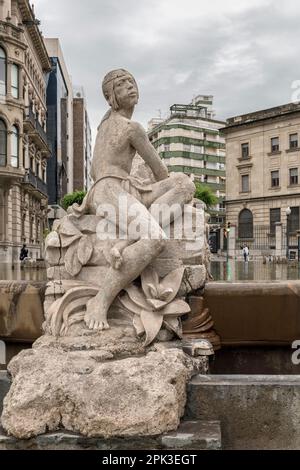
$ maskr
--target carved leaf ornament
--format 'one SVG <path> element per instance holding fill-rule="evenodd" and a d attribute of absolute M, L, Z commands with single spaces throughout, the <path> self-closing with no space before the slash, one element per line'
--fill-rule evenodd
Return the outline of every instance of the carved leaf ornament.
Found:
<path fill-rule="evenodd" d="M 146 335 L 144 345 L 148 347 L 155 339 L 163 326 L 180 337 L 182 337 L 182 332 L 181 323 L 179 317 L 190 312 L 190 307 L 186 302 L 176 297 L 181 284 L 184 268 L 178 268 L 167 275 L 164 279 L 160 280 L 155 270 L 151 267 L 147 267 L 141 275 L 141 288 L 132 283 L 118 298 L 118 304 L 133 316 L 133 325 L 138 336 Z M 55 336 L 65 335 L 72 324 L 83 321 L 88 300 L 97 295 L 100 287 L 88 285 L 82 285 L 70 289 L 60 298 L 54 302 L 46 313 L 49 333 Z M 80 243 L 86 243 L 86 240 L 79 239 L 75 242 L 77 250 Z M 78 263 L 85 260 L 82 258 Z"/>

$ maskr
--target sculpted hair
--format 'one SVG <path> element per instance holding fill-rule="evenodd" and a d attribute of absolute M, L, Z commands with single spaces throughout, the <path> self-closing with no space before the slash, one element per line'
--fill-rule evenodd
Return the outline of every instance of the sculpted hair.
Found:
<path fill-rule="evenodd" d="M 137 91 L 138 89 L 135 79 L 131 73 L 124 69 L 116 69 L 106 74 L 103 80 L 102 85 L 102 91 L 105 98 L 109 104 L 112 109 L 108 110 L 102 119 L 98 127 L 98 131 L 101 126 L 109 117 L 112 111 L 113 110 L 117 111 L 119 109 L 119 105 L 115 95 L 114 88 L 114 83 L 115 79 L 119 78 L 126 75 L 130 75 L 133 79 L 136 85 Z"/>
<path fill-rule="evenodd" d="M 105 98 L 109 104 L 112 109 L 116 111 L 119 109 L 119 105 L 115 95 L 114 88 L 114 81 L 118 78 L 122 77 L 126 75 L 130 75 L 133 79 L 137 88 L 138 88 L 135 80 L 132 74 L 126 70 L 124 69 L 117 69 L 112 71 L 111 71 L 107 74 L 105 76 L 102 83 L 102 88 L 103 94 Z"/>

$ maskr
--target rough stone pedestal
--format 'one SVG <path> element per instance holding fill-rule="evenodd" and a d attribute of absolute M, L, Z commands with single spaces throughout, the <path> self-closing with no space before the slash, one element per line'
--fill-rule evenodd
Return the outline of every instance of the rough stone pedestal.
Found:
<path fill-rule="evenodd" d="M 156 343 L 150 348 L 145 349 L 142 342 L 135 337 L 135 332 L 132 327 L 116 326 L 110 330 L 99 333 L 87 331 L 83 336 L 53 338 L 46 335 L 37 341 L 31 350 L 23 351 L 10 362 L 8 370 L 12 376 L 12 384 L 9 392 L 5 398 L 1 421 L 4 429 L 8 434 L 21 439 L 27 439 L 51 431 L 64 430 L 90 437 L 125 437 L 158 435 L 178 428 L 186 403 L 186 389 L 187 383 L 195 372 L 206 372 L 206 359 L 195 359 L 188 356 L 176 347 L 176 343 Z"/>

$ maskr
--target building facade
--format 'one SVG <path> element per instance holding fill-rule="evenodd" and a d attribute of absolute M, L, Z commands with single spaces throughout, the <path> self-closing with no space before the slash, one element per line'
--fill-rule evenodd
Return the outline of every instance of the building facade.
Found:
<path fill-rule="evenodd" d="M 211 239 L 213 251 L 217 251 L 222 243 L 222 232 L 221 228 L 225 220 L 225 167 L 226 163 L 225 140 L 221 132 L 225 122 L 214 119 L 213 102 L 213 96 L 198 95 L 189 105 L 174 104 L 170 109 L 170 116 L 165 120 L 154 118 L 149 123 L 149 137 L 151 142 L 165 162 L 170 172 L 180 171 L 188 175 L 194 175 L 195 181 L 210 187 L 218 199 L 218 203 L 210 209 Z"/>
<path fill-rule="evenodd" d="M 51 71 L 48 77 L 47 86 L 47 110 L 48 114 L 47 131 L 48 139 L 51 145 L 51 157 L 49 160 L 47 168 L 47 178 L 49 202 L 49 213 L 50 225 L 52 220 L 63 215 L 63 210 L 61 207 L 61 199 L 68 193 L 73 192 L 73 92 L 71 79 L 68 72 L 60 44 L 58 38 L 46 38 L 45 41 L 47 51 L 51 61 Z"/>
<path fill-rule="evenodd" d="M 50 154 L 46 133 L 46 77 L 51 68 L 49 57 L 32 8 L 27 0 L 0 0 L 0 263 L 14 263 L 18 262 L 21 245 L 26 242 L 30 257 L 34 259 L 41 257 L 43 250 L 43 235 L 47 225 L 47 195 L 46 174 L 47 160 Z"/>
<path fill-rule="evenodd" d="M 88 116 L 84 91 L 82 87 L 74 87 L 73 110 L 73 124 L 74 146 L 74 159 L 73 172 L 74 190 L 89 190 L 92 185 L 92 181 L 90 176 L 90 172 L 92 156 L 92 140 L 91 129 Z"/>
<path fill-rule="evenodd" d="M 236 253 L 240 252 L 241 246 L 245 243 L 252 249 L 252 253 L 261 254 L 273 254 L 284 255 L 286 251 L 298 251 L 298 235 L 300 214 L 300 103 L 295 103 L 289 104 L 228 119 L 224 132 L 226 137 L 226 177 L 227 181 L 226 192 L 226 216 L 232 227 L 235 235 Z M 281 241 L 281 249 L 279 250 L 278 237 Z"/>

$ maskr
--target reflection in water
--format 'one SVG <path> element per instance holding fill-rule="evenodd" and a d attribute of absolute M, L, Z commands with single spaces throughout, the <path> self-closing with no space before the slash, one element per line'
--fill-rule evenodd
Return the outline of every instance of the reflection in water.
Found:
<path fill-rule="evenodd" d="M 39 269 L 35 268 L 23 267 L 21 268 L 20 264 L 14 266 L 14 269 L 11 268 L 13 267 L 9 264 L 0 263 L 0 280 L 15 280 L 38 281 L 42 281 L 47 279 L 46 270 L 44 267 Z"/>
<path fill-rule="evenodd" d="M 295 280 L 300 279 L 300 263 L 294 264 L 279 264 L 271 263 L 263 264 L 262 262 L 254 261 L 249 261 L 249 262 L 229 260 L 228 262 L 224 261 L 211 261 L 211 273 L 215 281 L 235 281 L 254 280 L 258 281 L 279 280 Z"/>
<path fill-rule="evenodd" d="M 278 280 L 295 280 L 300 279 L 300 263 L 294 264 L 275 264 L 271 263 L 263 264 L 257 261 L 248 261 L 250 262 L 228 260 L 228 262 L 224 261 L 211 261 L 211 273 L 215 281 L 226 281 L 230 282 L 234 281 L 255 280 L 259 281 Z M 16 265 L 13 270 L 10 264 L 0 264 L 0 280 L 12 280 L 43 281 L 47 279 L 46 270 L 47 269 L 41 268 L 42 269 L 23 267 Z"/>

